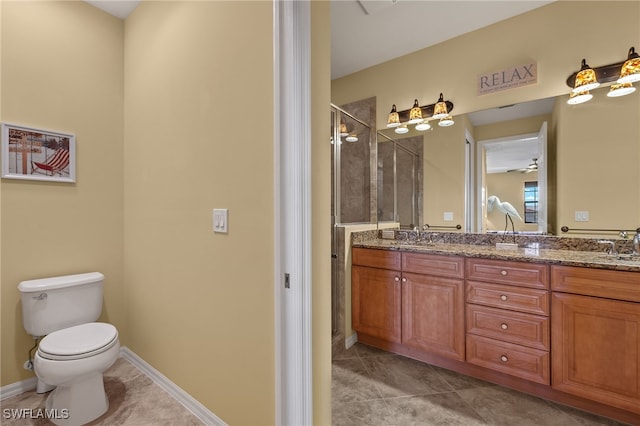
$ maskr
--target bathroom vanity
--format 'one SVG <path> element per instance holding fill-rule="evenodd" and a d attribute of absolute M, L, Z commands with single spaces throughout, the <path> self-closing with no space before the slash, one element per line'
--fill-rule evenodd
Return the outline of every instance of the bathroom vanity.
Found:
<path fill-rule="evenodd" d="M 352 243 L 352 324 L 360 342 L 545 398 L 634 424 L 640 424 L 640 259 L 622 259 L 599 252 L 534 248 L 521 248 L 507 251 L 488 245 L 374 239 Z"/>

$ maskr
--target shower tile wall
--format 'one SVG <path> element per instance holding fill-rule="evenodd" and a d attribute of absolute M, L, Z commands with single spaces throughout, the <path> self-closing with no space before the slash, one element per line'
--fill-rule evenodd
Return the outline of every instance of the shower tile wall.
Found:
<path fill-rule="evenodd" d="M 371 192 L 374 185 L 375 176 L 372 172 L 375 168 L 376 146 L 375 142 L 376 116 L 375 98 L 371 98 L 340 106 L 340 107 L 362 121 L 370 124 L 370 129 L 356 122 L 348 117 L 343 117 L 349 128 L 353 130 L 359 138 L 357 142 L 349 142 L 343 141 L 341 145 L 340 162 L 340 200 L 341 216 L 337 221 L 341 223 L 351 223 L 376 222 L 377 200 L 376 194 Z"/>

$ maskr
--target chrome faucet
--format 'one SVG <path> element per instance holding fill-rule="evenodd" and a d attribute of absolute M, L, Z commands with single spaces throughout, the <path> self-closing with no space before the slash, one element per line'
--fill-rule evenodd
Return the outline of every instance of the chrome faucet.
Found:
<path fill-rule="evenodd" d="M 607 251 L 607 254 L 614 255 L 616 255 L 617 254 L 615 246 L 615 241 L 609 240 L 598 240 L 598 243 L 603 244 L 609 244 L 610 246 Z"/>
<path fill-rule="evenodd" d="M 636 228 L 636 233 L 633 239 L 633 255 L 636 256 L 640 256 L 640 228 Z"/>

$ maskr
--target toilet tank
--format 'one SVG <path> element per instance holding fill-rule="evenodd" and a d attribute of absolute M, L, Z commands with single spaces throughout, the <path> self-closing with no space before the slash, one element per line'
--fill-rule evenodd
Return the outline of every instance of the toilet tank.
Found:
<path fill-rule="evenodd" d="M 97 272 L 86 273 L 23 281 L 18 286 L 21 296 L 23 320 L 23 325 L 28 334 L 35 336 L 44 336 L 54 331 L 85 323 L 94 322 L 99 318 L 102 308 L 104 274 Z"/>

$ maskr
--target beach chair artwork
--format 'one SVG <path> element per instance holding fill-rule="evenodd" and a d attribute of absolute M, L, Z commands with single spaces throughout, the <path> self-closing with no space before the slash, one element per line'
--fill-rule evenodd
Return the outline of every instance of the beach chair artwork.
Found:
<path fill-rule="evenodd" d="M 2 123 L 2 178 L 44 180 L 64 182 L 75 182 L 75 135 L 30 128 Z"/>

